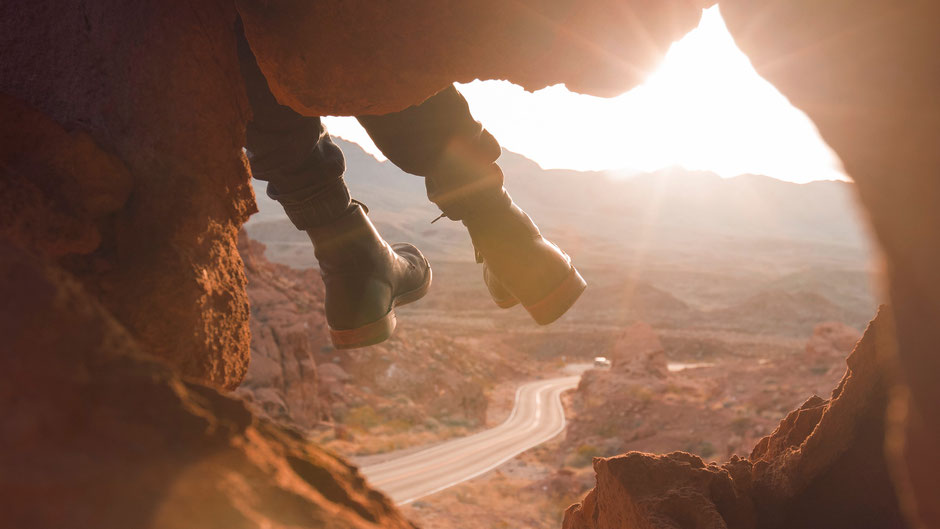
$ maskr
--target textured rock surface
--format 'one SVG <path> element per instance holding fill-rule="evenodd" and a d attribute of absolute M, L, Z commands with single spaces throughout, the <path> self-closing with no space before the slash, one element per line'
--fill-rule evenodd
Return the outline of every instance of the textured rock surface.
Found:
<path fill-rule="evenodd" d="M 235 17 L 233 6 L 224 2 L 70 2 L 7 2 L 0 6 L 0 40 L 4 51 L 0 66 L 0 91 L 23 102 L 25 108 L 4 97 L 2 159 L 19 163 L 5 168 L 0 206 L 4 232 L 30 249 L 57 257 L 146 348 L 174 365 L 182 374 L 230 389 L 239 383 L 248 366 L 248 309 L 241 263 L 235 247 L 237 229 L 255 207 L 241 150 L 247 113 L 231 27 Z M 44 121 L 27 116 L 34 110 L 48 116 Z M 42 219 L 38 226 L 27 219 Z"/>
<path fill-rule="evenodd" d="M 269 417 L 288 420 L 302 428 L 310 428 L 331 417 L 328 394 L 321 395 L 321 376 L 314 353 L 331 344 L 323 311 L 323 285 L 318 272 L 312 269 L 296 270 L 267 261 L 264 256 L 264 246 L 248 238 L 242 230 L 239 237 L 239 250 L 244 261 L 248 283 L 247 289 L 251 305 L 251 362 L 247 376 L 239 391 L 250 395 Z M 329 383 L 338 377 L 327 368 L 325 377 Z M 327 392 L 333 384 L 327 384 Z"/>
<path fill-rule="evenodd" d="M 3 171 L 0 181 L 0 194 L 3 198 L 0 211 L 0 234 L 22 245 L 32 246 L 39 254 L 55 259 L 70 254 L 88 254 L 97 249 L 102 241 L 102 231 L 113 230 L 113 219 L 108 218 L 126 203 L 131 190 L 132 179 L 128 170 L 119 159 L 103 151 L 86 132 L 79 130 L 69 132 L 45 115 L 30 107 L 23 101 L 8 95 L 0 94 L 0 118 L 5 126 L 0 131 L 0 165 Z M 30 177 L 42 174 L 42 179 Z"/>
<path fill-rule="evenodd" d="M 594 459 L 597 485 L 582 502 L 568 509 L 564 524 L 565 529 L 641 527 L 666 528 L 846 527 L 899 527 L 903 525 L 884 459 L 884 413 L 895 351 L 895 338 L 890 317 L 883 308 L 847 360 L 848 371 L 828 401 L 815 396 L 787 416 L 773 433 L 761 440 L 747 459 L 734 457 L 725 465 L 705 464 L 700 458 L 679 451 L 665 456 L 632 452 L 619 457 Z"/>
<path fill-rule="evenodd" d="M 274 4 L 260 0 L 237 1 L 250 42 L 278 100 L 312 115 L 339 114 L 349 115 L 387 113 L 416 104 L 454 81 L 468 82 L 474 79 L 508 79 L 532 91 L 552 84 L 565 83 L 572 90 L 612 97 L 640 83 L 667 51 L 670 44 L 698 25 L 702 8 L 714 4 L 714 0 L 662 0 L 658 1 L 570 0 L 474 1 L 450 0 L 433 2 L 433 7 L 422 0 L 388 3 L 364 1 L 331 0 L 312 3 L 301 0 L 288 0 Z"/>
<path fill-rule="evenodd" d="M 158 485 L 128 486 L 120 476 L 142 468 L 159 473 L 154 483 L 193 468 L 184 454 L 212 454 L 216 425 L 180 438 L 149 437 L 230 402 L 213 396 L 205 406 L 192 404 L 192 393 L 156 364 L 141 361 L 70 363 L 129 339 L 170 364 L 178 373 L 221 387 L 235 387 L 247 371 L 248 313 L 241 262 L 235 249 L 237 228 L 253 208 L 242 148 L 247 111 L 234 51 L 235 6 L 227 2 L 70 2 L 7 2 L 0 6 L 0 108 L 3 126 L 0 228 L 4 238 L 45 258 L 3 278 L 18 281 L 53 263 L 70 272 L 126 333 L 121 336 L 66 316 L 70 311 L 30 312 L 4 297 L 4 322 L 28 313 L 35 319 L 20 323 L 31 335 L 16 334 L 22 354 L 0 356 L 12 365 L 4 373 L 5 408 L 26 410 L 4 428 L 46 428 L 46 438 L 74 441 L 73 451 L 7 429 L 2 441 L 29 439 L 45 451 L 3 451 L 20 457 L 12 475 L 38 477 L 23 490 L 60 492 L 58 508 L 14 512 L 16 516 L 47 516 L 50 525 L 73 518 L 96 526 L 94 516 L 110 516 L 127 527 L 131 511 L 99 509 L 101 498 L 162 490 Z M 812 118 L 855 180 L 884 255 L 896 320 L 903 387 L 893 409 L 891 445 L 904 504 L 929 525 L 940 526 L 940 508 L 934 500 L 940 486 L 936 446 L 940 446 L 939 373 L 940 313 L 940 208 L 940 102 L 937 98 L 940 5 L 933 1 L 849 0 L 724 0 L 721 8 L 732 34 L 760 72 Z M 281 99 L 309 112 L 339 114 L 391 110 L 419 101 L 451 81 L 502 76 L 533 88 L 560 81 L 577 90 L 605 94 L 625 89 L 698 19 L 698 2 L 505 2 L 389 5 L 360 2 L 240 2 L 250 37 Z M 827 496 L 831 479 L 862 479 L 832 470 L 851 463 L 848 454 L 863 453 L 866 471 L 882 472 L 875 441 L 858 442 L 831 463 L 839 445 L 816 435 L 836 429 L 825 418 L 870 411 L 870 421 L 837 423 L 879 439 L 882 408 L 850 390 L 849 378 L 800 449 L 762 460 L 777 485 L 754 484 L 759 513 L 786 502 Z M 152 441 L 177 457 L 148 460 Z M 235 425 L 223 439 L 241 439 L 254 429 Z M 19 361 L 66 349 L 43 365 Z M 51 471 L 69 472 L 71 463 L 80 479 L 57 481 Z M 98 438 L 82 429 L 87 422 L 115 435 Z M 283 466 L 270 464 L 256 477 L 282 476 Z M 255 505 L 246 498 L 234 503 L 250 519 Z M 141 438 L 145 449 L 129 454 L 118 450 Z M 292 501 L 258 494 L 259 506 Z M 195 489 L 215 487 L 195 478 L 182 481 Z M 108 465 L 85 467 L 93 458 L 111 458 Z M 798 502 L 789 513 L 817 512 Z M 237 406 L 224 422 L 240 424 Z M 342 54 L 323 42 L 346 42 Z M 800 413 L 814 418 L 814 403 Z M 67 459 L 85 452 L 91 459 Z"/>
<path fill-rule="evenodd" d="M 895 457 L 906 457 L 908 470 L 917 483 L 903 502 L 914 505 L 914 494 L 919 494 L 920 515 L 929 526 L 940 527 L 940 505 L 935 501 L 940 485 L 940 471 L 935 450 L 924 455 L 923 447 L 940 445 L 940 387 L 935 380 L 940 368 L 937 346 L 940 342 L 940 285 L 936 273 L 940 263 L 940 212 L 936 206 L 940 198 L 940 101 L 935 95 L 940 78 L 940 65 L 933 50 L 940 48 L 940 32 L 935 31 L 940 17 L 940 3 L 925 0 L 898 3 L 890 0 L 839 0 L 820 2 L 809 0 L 723 0 L 721 11 L 739 47 L 749 56 L 756 70 L 813 119 L 825 140 L 835 149 L 855 181 L 885 258 L 891 300 L 897 324 L 901 370 L 911 398 L 892 407 L 896 411 L 910 407 L 912 434 L 904 456 L 894 448 Z M 904 444 L 902 432 L 897 432 L 897 448 Z"/>
<path fill-rule="evenodd" d="M 5 377 L 0 392 L 4 419 L 0 424 L 0 504 L 5 528 L 247 527 L 402 528 L 411 527 L 382 495 L 368 489 L 354 468 L 305 442 L 302 435 L 253 417 L 243 403 L 204 386 L 181 381 L 167 365 L 143 354 L 133 337 L 69 275 L 8 244 L 0 244 L 0 298 L 19 309 L 0 320 L 4 340 L 0 368 Z M 49 322 L 55 322 L 57 333 L 48 332 Z"/>

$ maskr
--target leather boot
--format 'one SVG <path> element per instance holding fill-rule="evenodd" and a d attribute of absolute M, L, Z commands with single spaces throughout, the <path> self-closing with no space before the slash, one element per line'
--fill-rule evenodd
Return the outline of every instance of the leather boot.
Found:
<path fill-rule="evenodd" d="M 336 349 L 351 349 L 380 343 L 390 337 L 396 326 L 395 307 L 416 301 L 425 295 L 431 283 L 432 273 L 428 262 L 417 248 L 407 243 L 390 245 L 383 240 L 368 217 L 363 206 L 355 201 L 344 214 L 332 222 L 306 230 L 314 246 L 325 288 L 325 311 L 332 341 Z"/>
<path fill-rule="evenodd" d="M 469 232 L 477 254 L 477 261 L 484 263 L 484 280 L 494 301 L 502 308 L 509 308 L 520 302 L 538 324 L 547 325 L 562 316 L 575 302 L 586 287 L 585 281 L 571 263 L 570 258 L 556 246 L 542 237 L 537 227 L 525 213 L 506 196 L 506 200 L 495 201 L 496 206 L 477 210 L 461 219 Z"/>

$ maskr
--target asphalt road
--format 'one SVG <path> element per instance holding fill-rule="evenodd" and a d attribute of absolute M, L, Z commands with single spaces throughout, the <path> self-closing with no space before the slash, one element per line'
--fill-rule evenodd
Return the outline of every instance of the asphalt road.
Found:
<path fill-rule="evenodd" d="M 577 386 L 580 375 L 526 383 L 517 390 L 514 408 L 505 422 L 498 426 L 463 438 L 452 440 L 412 454 L 360 469 L 372 486 L 382 491 L 398 504 L 405 504 L 483 474 L 517 455 L 554 437 L 563 431 L 565 424 L 564 412 L 560 399 L 561 393 Z"/>

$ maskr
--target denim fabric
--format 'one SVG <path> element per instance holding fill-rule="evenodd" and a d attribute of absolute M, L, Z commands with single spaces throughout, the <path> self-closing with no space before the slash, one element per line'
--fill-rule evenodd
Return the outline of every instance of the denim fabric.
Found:
<path fill-rule="evenodd" d="M 298 229 L 303 230 L 330 222 L 347 210 L 350 205 L 350 196 L 344 180 L 345 160 L 342 151 L 335 145 L 318 117 L 302 116 L 286 106 L 279 104 L 270 90 L 245 37 L 239 20 L 236 32 L 239 59 L 252 114 L 246 133 L 246 147 L 253 177 L 268 182 L 267 194 L 283 206 L 288 217 Z"/>
<path fill-rule="evenodd" d="M 466 101 L 454 86 L 449 86 L 423 102 L 400 112 L 378 116 L 361 116 L 357 118 L 377 146 L 389 160 L 405 171 L 425 178 L 428 198 L 437 205 L 448 219 L 461 220 L 476 211 L 499 205 L 508 205 L 508 198 L 503 191 L 503 173 L 495 162 L 501 152 L 500 146 L 494 137 L 473 119 Z"/>

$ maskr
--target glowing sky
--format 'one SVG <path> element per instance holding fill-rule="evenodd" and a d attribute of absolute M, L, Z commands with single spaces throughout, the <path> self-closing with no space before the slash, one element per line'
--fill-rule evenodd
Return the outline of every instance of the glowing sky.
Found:
<path fill-rule="evenodd" d="M 671 166 L 712 171 L 726 177 L 747 173 L 762 174 L 794 182 L 846 178 L 839 160 L 821 138 L 811 120 L 755 72 L 746 57 L 735 45 L 716 6 L 704 12 L 700 26 L 671 47 L 660 67 L 640 86 L 620 96 L 606 99 L 571 93 L 561 84 L 531 93 L 506 81 L 475 81 L 458 87 L 470 104 L 473 115 L 499 140 L 503 147 L 532 159 L 545 168 L 566 168 L 580 170 L 622 169 L 648 171 Z M 353 118 L 324 118 L 331 133 L 356 142 L 378 157 L 383 158 Z"/>

